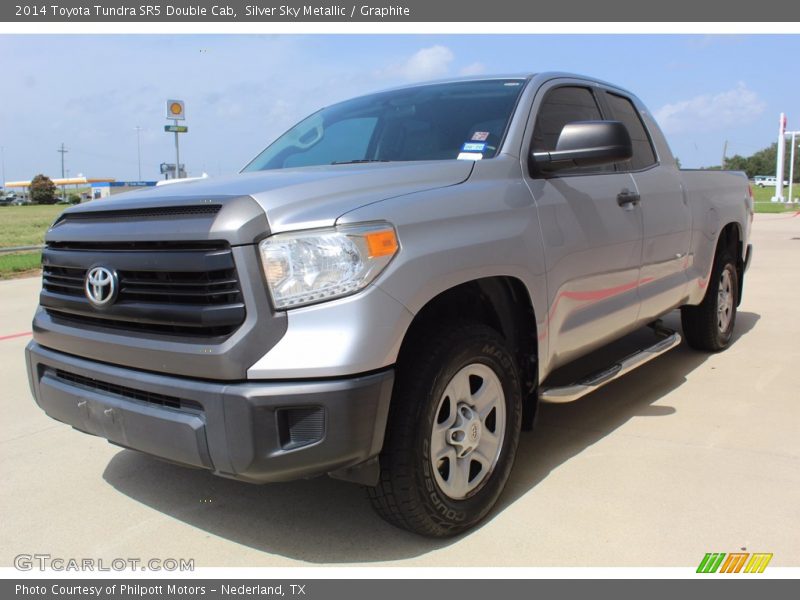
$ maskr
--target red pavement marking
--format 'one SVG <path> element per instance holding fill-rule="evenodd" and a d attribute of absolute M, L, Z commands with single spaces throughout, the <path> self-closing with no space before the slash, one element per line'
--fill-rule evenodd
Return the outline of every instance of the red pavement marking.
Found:
<path fill-rule="evenodd" d="M 795 218 L 799 216 L 800 216 L 800 211 L 797 211 L 792 214 L 786 215 L 777 216 L 774 220 L 786 219 Z M 766 214 L 770 214 L 768 213 L 763 213 Z"/>
<path fill-rule="evenodd" d="M 18 333 L 4 336 L 0 336 L 0 341 L 3 341 L 17 338 L 24 337 L 32 335 L 32 332 L 20 332 L 22 333 Z"/>

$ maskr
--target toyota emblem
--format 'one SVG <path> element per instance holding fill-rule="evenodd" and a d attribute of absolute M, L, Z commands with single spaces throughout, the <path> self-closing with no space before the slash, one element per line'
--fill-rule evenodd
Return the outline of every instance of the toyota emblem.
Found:
<path fill-rule="evenodd" d="M 117 277 L 115 272 L 105 267 L 97 266 L 88 270 L 85 280 L 85 294 L 90 303 L 96 307 L 102 307 L 108 305 L 114 301 L 117 293 Z"/>

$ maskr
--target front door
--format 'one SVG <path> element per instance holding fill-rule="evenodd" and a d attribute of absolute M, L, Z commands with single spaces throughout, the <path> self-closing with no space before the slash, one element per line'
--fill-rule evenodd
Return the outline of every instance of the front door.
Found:
<path fill-rule="evenodd" d="M 631 330 L 637 321 L 640 305 L 638 294 L 643 238 L 642 211 L 637 203 L 625 200 L 635 197 L 635 183 L 630 173 L 616 171 L 614 164 L 600 167 L 574 168 L 547 175 L 538 174 L 530 168 L 526 170 L 526 181 L 538 207 L 547 273 L 548 300 L 547 331 L 539 334 L 549 336 L 549 366 L 554 367 L 569 361 L 593 347 L 597 347 Z M 558 136 L 566 122 L 604 119 L 594 86 L 560 80 L 543 87 L 534 99 L 530 143 L 524 152 L 554 150 Z"/>

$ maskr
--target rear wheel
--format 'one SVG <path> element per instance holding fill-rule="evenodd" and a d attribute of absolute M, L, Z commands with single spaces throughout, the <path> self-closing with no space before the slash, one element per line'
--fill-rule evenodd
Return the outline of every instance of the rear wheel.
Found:
<path fill-rule="evenodd" d="M 720 247 L 711 275 L 704 299 L 699 306 L 686 306 L 681 308 L 682 327 L 687 343 L 695 349 L 714 352 L 723 350 L 730 344 L 735 324 L 738 301 L 738 274 L 735 260 L 728 249 Z"/>
<path fill-rule="evenodd" d="M 503 338 L 492 329 L 478 323 L 455 323 L 440 328 L 424 341 L 419 341 L 400 358 L 384 448 L 380 458 L 381 476 L 378 486 L 369 490 L 373 505 L 380 515 L 392 524 L 423 535 L 441 537 L 455 535 L 471 527 L 484 518 L 497 500 L 509 476 L 519 438 L 522 413 L 521 388 L 516 366 Z"/>

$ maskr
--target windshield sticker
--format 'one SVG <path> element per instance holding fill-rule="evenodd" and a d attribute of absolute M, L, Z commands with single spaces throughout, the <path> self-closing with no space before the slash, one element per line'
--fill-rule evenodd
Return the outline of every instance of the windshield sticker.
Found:
<path fill-rule="evenodd" d="M 486 146 L 486 143 L 467 142 L 463 144 L 462 149 L 461 147 L 462 152 L 483 152 Z"/>
<path fill-rule="evenodd" d="M 488 140 L 489 132 L 481 131 L 477 131 L 475 132 L 474 132 L 471 138 L 472 141 L 484 141 Z"/>
<path fill-rule="evenodd" d="M 460 152 L 457 157 L 458 160 L 481 160 L 484 156 L 480 153 L 470 152 Z"/>

